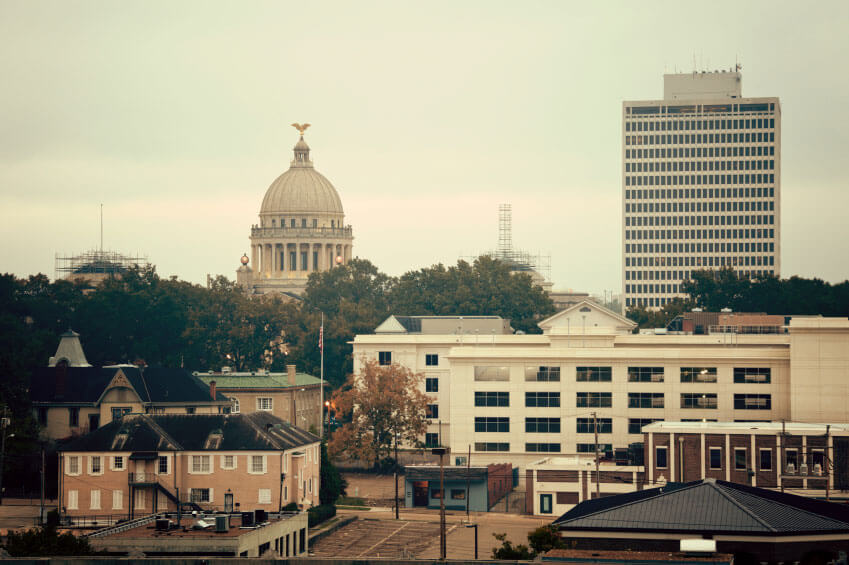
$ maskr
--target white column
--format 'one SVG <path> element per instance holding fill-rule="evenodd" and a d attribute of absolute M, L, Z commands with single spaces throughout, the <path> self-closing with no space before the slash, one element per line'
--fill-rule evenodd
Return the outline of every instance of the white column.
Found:
<path fill-rule="evenodd" d="M 700 432 L 700 479 L 704 479 L 706 476 L 706 447 L 705 434 Z"/>
<path fill-rule="evenodd" d="M 654 432 L 650 432 L 646 435 L 648 436 L 647 449 L 645 449 L 644 453 L 646 457 L 646 467 L 648 471 L 648 475 L 647 479 L 650 489 L 654 483 L 654 473 L 653 466 L 654 456 L 653 433 Z"/>
<path fill-rule="evenodd" d="M 670 483 L 675 481 L 675 470 L 676 472 L 675 459 L 676 448 L 675 441 L 675 434 L 670 432 L 669 437 L 669 446 L 667 450 L 668 455 L 667 459 L 669 479 Z"/>
<path fill-rule="evenodd" d="M 730 434 L 726 433 L 725 436 L 725 480 L 730 482 L 730 468 L 731 464 L 730 443 Z"/>
<path fill-rule="evenodd" d="M 751 436 L 751 454 L 750 459 L 751 471 L 753 472 L 752 479 L 752 486 L 757 486 L 757 468 L 756 464 L 757 462 L 756 441 L 755 436 L 753 433 Z"/>
<path fill-rule="evenodd" d="M 781 488 L 782 482 L 783 456 L 782 455 L 781 448 L 780 435 L 776 435 L 776 450 L 777 456 L 775 457 L 774 468 L 776 473 L 777 483 L 777 487 Z"/>

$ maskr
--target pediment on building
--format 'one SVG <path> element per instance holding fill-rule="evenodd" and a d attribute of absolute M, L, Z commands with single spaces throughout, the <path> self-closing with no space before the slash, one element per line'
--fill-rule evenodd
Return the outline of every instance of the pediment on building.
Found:
<path fill-rule="evenodd" d="M 584 300 L 538 323 L 544 334 L 565 335 L 600 334 L 612 334 L 629 333 L 637 326 L 635 322 L 621 315 L 591 301 Z"/>
<path fill-rule="evenodd" d="M 100 404 L 109 393 L 114 390 L 119 389 L 130 390 L 137 398 L 141 402 L 141 398 L 125 373 L 119 367 L 116 371 L 109 383 L 104 389 L 96 404 Z"/>

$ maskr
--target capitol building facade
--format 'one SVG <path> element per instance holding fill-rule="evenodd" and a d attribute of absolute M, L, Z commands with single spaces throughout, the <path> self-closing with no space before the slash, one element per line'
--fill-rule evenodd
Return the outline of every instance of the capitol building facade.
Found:
<path fill-rule="evenodd" d="M 286 293 L 303 294 L 310 273 L 329 270 L 332 266 L 347 264 L 351 260 L 353 238 L 351 226 L 345 224 L 344 211 L 337 191 L 328 179 L 316 171 L 310 158 L 310 149 L 302 135 L 308 125 L 293 124 L 300 132 L 300 138 L 294 148 L 294 156 L 289 169 L 272 182 L 263 199 L 259 214 L 259 224 L 252 225 L 250 240 L 251 244 L 250 257 L 246 254 L 241 261 L 242 265 L 237 271 L 237 282 L 248 294 Z"/>

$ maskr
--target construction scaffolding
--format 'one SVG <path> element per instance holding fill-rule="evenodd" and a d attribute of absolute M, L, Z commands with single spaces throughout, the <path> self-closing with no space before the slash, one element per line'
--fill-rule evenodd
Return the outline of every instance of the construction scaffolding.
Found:
<path fill-rule="evenodd" d="M 54 279 L 72 279 L 81 278 L 90 279 L 98 281 L 108 277 L 120 275 L 132 267 L 146 268 L 150 264 L 148 258 L 140 255 L 128 256 L 111 251 L 95 250 L 90 250 L 78 255 L 70 256 L 61 256 L 57 252 L 55 256 Z"/>
<path fill-rule="evenodd" d="M 535 254 L 513 248 L 512 237 L 512 205 L 504 203 L 499 205 L 498 239 L 497 248 L 480 254 L 495 258 L 510 264 L 513 271 L 536 273 L 546 281 L 550 281 L 551 259 L 550 255 Z M 465 257 L 472 260 L 478 257 Z"/>

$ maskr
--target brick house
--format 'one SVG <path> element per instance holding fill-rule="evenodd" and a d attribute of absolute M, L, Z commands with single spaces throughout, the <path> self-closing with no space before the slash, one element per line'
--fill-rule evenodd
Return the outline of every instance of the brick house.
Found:
<path fill-rule="evenodd" d="M 274 373 L 267 371 L 243 372 L 196 372 L 192 374 L 208 386 L 231 399 L 233 413 L 267 412 L 302 429 L 319 432 L 321 424 L 321 380 L 309 374 L 296 372 L 296 365 L 287 365 L 287 373 Z"/>
<path fill-rule="evenodd" d="M 131 414 L 87 434 L 64 443 L 59 446 L 59 507 L 64 515 L 72 518 L 104 514 L 114 520 L 129 516 L 176 510 L 178 500 L 184 507 L 231 511 L 259 509 L 275 511 L 292 502 L 308 507 L 318 503 L 320 454 L 318 437 L 292 426 L 269 414 L 260 412 L 251 414 L 153 415 Z"/>

